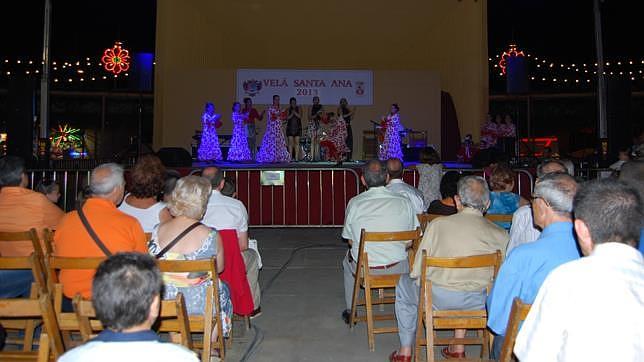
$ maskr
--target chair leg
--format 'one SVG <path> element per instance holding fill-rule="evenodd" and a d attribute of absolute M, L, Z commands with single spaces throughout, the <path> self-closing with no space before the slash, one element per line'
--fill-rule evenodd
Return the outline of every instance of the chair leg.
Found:
<path fill-rule="evenodd" d="M 486 330 L 479 330 L 479 336 L 482 340 L 483 342 L 481 350 L 481 359 L 486 359 L 490 358 L 490 335 L 488 331 Z"/>
<path fill-rule="evenodd" d="M 34 338 L 35 326 L 36 324 L 34 320 L 28 320 L 25 322 L 25 326 L 23 342 L 23 351 L 28 352 L 28 351 L 32 351 Z"/>
<path fill-rule="evenodd" d="M 349 327 L 351 328 L 357 323 L 356 318 L 357 320 L 357 305 L 362 278 L 360 277 L 361 273 L 361 267 L 360 263 L 357 263 L 355 271 L 354 286 L 352 298 L 352 302 L 350 320 Z"/>
<path fill-rule="evenodd" d="M 424 315 L 424 303 L 422 303 L 422 296 L 421 301 L 418 305 L 418 313 L 416 333 L 414 353 L 414 361 L 419 362 L 422 348 L 421 341 L 425 339 L 423 335 Z M 427 333 L 431 332 L 428 329 L 426 332 Z"/>
<path fill-rule="evenodd" d="M 374 327 L 373 313 L 372 306 L 372 291 L 367 281 L 365 284 L 365 291 L 364 289 L 365 297 L 365 302 L 367 318 L 367 327 L 369 346 L 370 351 L 374 351 L 375 349 Z"/>

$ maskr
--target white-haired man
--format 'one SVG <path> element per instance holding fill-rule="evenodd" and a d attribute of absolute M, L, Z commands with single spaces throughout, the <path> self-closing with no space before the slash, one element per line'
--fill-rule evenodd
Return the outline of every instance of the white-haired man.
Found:
<path fill-rule="evenodd" d="M 500 227 L 489 221 L 483 216 L 490 203 L 490 193 L 486 181 L 480 176 L 466 176 L 458 181 L 458 194 L 455 198 L 457 210 L 457 214 L 436 219 L 429 224 L 418 251 L 419 257 L 424 249 L 430 257 L 461 257 L 494 253 L 497 249 L 504 253 L 508 240 L 508 234 Z M 476 269 L 450 270 L 436 268 L 429 271 L 427 276 L 432 282 L 432 295 L 434 308 L 440 310 L 459 309 L 476 310 L 485 308 L 486 288 L 492 277 L 492 271 L 483 271 Z M 411 354 L 415 339 L 419 297 L 419 292 L 422 258 L 416 257 L 411 273 L 401 277 L 396 288 L 396 296 L 395 309 L 401 348 L 390 355 L 389 360 L 393 362 L 404 362 L 411 361 Z M 464 345 L 455 345 L 443 349 L 442 353 L 445 358 L 465 358 Z M 455 338 L 464 338 L 466 330 L 456 329 Z"/>
<path fill-rule="evenodd" d="M 90 187 L 92 195 L 77 211 L 73 211 L 66 214 L 59 225 L 54 239 L 56 255 L 64 257 L 104 257 L 120 252 L 134 251 L 143 253 L 147 253 L 146 237 L 137 219 L 120 211 L 115 207 L 123 200 L 125 183 L 122 166 L 112 163 L 107 163 L 96 167 L 92 172 L 90 178 Z M 79 292 L 83 298 L 91 298 L 91 290 L 94 271 L 86 270 L 63 270 L 60 275 L 64 296 L 71 299 Z"/>

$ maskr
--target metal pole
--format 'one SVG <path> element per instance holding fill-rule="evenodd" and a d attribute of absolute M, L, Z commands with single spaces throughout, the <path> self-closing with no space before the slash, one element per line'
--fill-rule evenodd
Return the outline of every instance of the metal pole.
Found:
<path fill-rule="evenodd" d="M 598 83 L 597 90 L 598 112 L 598 135 L 600 139 L 608 138 L 606 105 L 606 78 L 604 72 L 604 65 L 603 46 L 600 1 L 601 0 L 594 0 L 594 14 L 595 36 L 596 53 L 597 63 L 597 75 Z"/>
<path fill-rule="evenodd" d="M 51 0 L 45 0 L 44 17 L 43 53 L 42 54 L 42 73 L 40 89 L 40 138 L 48 138 L 49 120 L 49 87 L 50 51 L 51 14 Z"/>

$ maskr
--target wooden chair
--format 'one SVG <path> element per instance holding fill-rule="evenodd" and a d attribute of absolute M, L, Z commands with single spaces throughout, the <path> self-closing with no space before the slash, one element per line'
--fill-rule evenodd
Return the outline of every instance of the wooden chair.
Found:
<path fill-rule="evenodd" d="M 166 331 L 179 333 L 180 343 L 188 349 L 193 349 L 193 344 L 189 326 L 189 322 L 184 299 L 182 294 L 179 292 L 174 300 L 162 300 L 161 302 L 158 320 L 167 319 L 176 319 L 177 330 L 170 330 L 166 328 Z M 78 319 L 82 341 L 85 342 L 96 336 L 95 332 L 103 329 L 102 324 L 96 318 L 96 314 L 91 301 L 82 299 L 79 294 L 73 298 L 74 311 Z"/>
<path fill-rule="evenodd" d="M 149 242 L 151 240 L 152 234 L 151 232 L 146 232 L 145 235 L 146 238 L 146 242 Z"/>
<path fill-rule="evenodd" d="M 411 240 L 413 249 L 413 245 L 418 245 L 421 238 L 421 231 L 418 227 L 417 230 L 396 232 L 367 232 L 362 228 L 361 234 L 358 259 L 356 267 L 350 322 L 349 326 L 352 327 L 359 321 L 367 321 L 367 327 L 369 347 L 372 352 L 375 348 L 375 334 L 389 333 L 393 333 L 397 332 L 397 326 L 375 328 L 374 321 L 391 320 L 395 319 L 394 314 L 380 314 L 374 315 L 373 310 L 373 305 L 395 304 L 395 293 L 385 293 L 383 289 L 395 288 L 401 274 L 371 275 L 368 261 L 368 256 L 365 248 L 367 243 L 397 242 Z M 366 315 L 358 316 L 358 307 L 365 307 L 366 311 Z M 361 287 L 364 289 L 365 299 L 359 299 L 359 293 Z M 372 294 L 372 290 L 378 290 L 378 296 L 374 301 Z M 410 253 L 409 258 L 412 263 L 414 256 Z"/>
<path fill-rule="evenodd" d="M 436 218 L 444 216 L 445 215 L 421 213 L 423 214 L 417 214 L 417 217 L 419 221 L 421 228 L 423 234 L 426 230 L 427 225 Z"/>
<path fill-rule="evenodd" d="M 508 324 L 506 330 L 506 334 L 501 353 L 499 362 L 509 362 L 513 361 L 513 350 L 520 325 L 526 318 L 532 305 L 524 303 L 517 297 L 514 298 L 512 307 Z"/>
<path fill-rule="evenodd" d="M 47 289 L 51 296 L 54 304 L 54 308 L 66 348 L 70 349 L 79 344 L 71 339 L 71 332 L 81 332 L 79 320 L 74 312 L 62 312 L 63 292 L 63 286 L 59 283 L 58 272 L 62 270 L 96 270 L 101 262 L 107 257 L 98 257 L 78 258 L 51 256 L 48 258 L 47 281 Z M 96 328 L 99 328 L 97 324 Z"/>
<path fill-rule="evenodd" d="M 44 258 L 45 262 L 48 262 L 49 257 L 54 255 L 54 239 L 55 231 L 50 230 L 48 229 L 44 229 L 43 234 L 43 246 Z"/>
<path fill-rule="evenodd" d="M 38 258 L 38 260 L 41 264 L 41 269 L 44 270 L 46 269 L 45 262 L 45 256 L 43 244 L 41 244 L 38 234 L 35 228 L 31 228 L 31 229 L 27 231 L 17 232 L 0 232 L 0 242 L 22 242 L 29 241 L 33 247 L 34 253 Z"/>
<path fill-rule="evenodd" d="M 28 351 L 6 351 L 0 352 L 0 360 L 5 361 L 34 361 L 43 362 L 51 360 L 57 360 L 65 351 L 51 301 L 47 293 L 43 293 L 38 299 L 0 299 L 0 318 L 32 319 L 37 318 L 42 319 L 44 324 L 44 329 L 40 336 L 39 345 L 39 351 L 31 351 L 31 347 Z"/>
<path fill-rule="evenodd" d="M 34 280 L 31 287 L 29 298 L 33 299 L 37 298 L 45 286 L 45 274 L 42 268 L 42 263 L 34 252 L 30 257 L 0 257 L 0 270 L 31 270 Z M 33 340 L 35 328 L 40 324 L 42 318 L 32 318 L 28 319 L 12 319 L 0 322 L 6 330 L 18 330 L 23 331 L 23 339 L 8 338 L 6 341 L 7 344 L 22 344 L 24 351 L 32 351 Z"/>
<path fill-rule="evenodd" d="M 485 218 L 492 222 L 505 223 L 510 223 L 512 222 L 513 214 L 487 214 L 486 213 Z"/>
<path fill-rule="evenodd" d="M 490 254 L 461 257 L 446 258 L 440 257 L 429 257 L 424 249 L 422 255 L 421 283 L 420 287 L 415 352 L 415 360 L 419 362 L 421 346 L 426 346 L 427 362 L 434 362 L 434 346 L 439 345 L 461 344 L 468 345 L 482 345 L 481 358 L 489 356 L 490 340 L 490 335 L 487 329 L 487 314 L 485 309 L 479 310 L 432 310 L 432 281 L 427 279 L 427 267 L 444 268 L 483 268 L 487 267 L 493 269 L 493 277 L 487 287 L 488 295 L 501 263 L 502 257 L 500 250 Z M 438 338 L 434 330 L 445 330 L 446 329 L 473 329 L 478 331 L 478 336 L 473 338 Z M 423 322 L 427 330 L 423 338 Z"/>
<path fill-rule="evenodd" d="M 207 288 L 205 302 L 205 309 L 203 315 L 192 315 L 188 316 L 189 326 L 190 333 L 203 333 L 203 341 L 200 343 L 196 341 L 193 344 L 195 348 L 202 348 L 201 359 L 204 362 L 209 362 L 213 347 L 219 350 L 220 357 L 223 361 L 225 357 L 225 339 L 223 335 L 219 294 L 218 277 L 216 264 L 216 260 L 214 257 L 210 259 L 196 260 L 158 260 L 159 269 L 163 272 L 185 273 L 196 272 L 208 272 L 212 280 L 212 285 Z M 171 320 L 161 320 L 159 327 L 159 331 L 175 331 L 180 330 L 177 320 Z M 213 329 L 217 327 L 217 338 L 212 342 Z"/>

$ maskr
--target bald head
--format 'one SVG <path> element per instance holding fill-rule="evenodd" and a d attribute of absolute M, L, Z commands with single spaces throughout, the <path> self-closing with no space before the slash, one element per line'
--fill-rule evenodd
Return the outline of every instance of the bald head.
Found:
<path fill-rule="evenodd" d="M 542 162 L 537 168 L 537 177 L 540 178 L 547 174 L 559 172 L 562 173 L 568 173 L 568 169 L 566 167 L 561 161 L 555 160 L 551 160 Z"/>
<path fill-rule="evenodd" d="M 401 179 L 403 175 L 403 164 L 401 160 L 397 158 L 389 158 L 386 162 L 386 166 L 387 172 L 390 178 L 390 180 L 393 179 Z"/>

